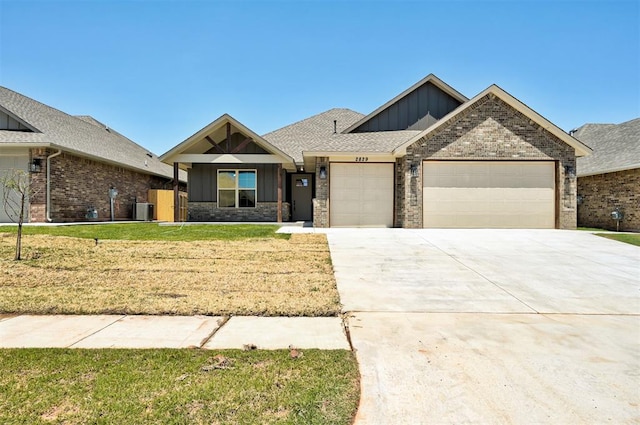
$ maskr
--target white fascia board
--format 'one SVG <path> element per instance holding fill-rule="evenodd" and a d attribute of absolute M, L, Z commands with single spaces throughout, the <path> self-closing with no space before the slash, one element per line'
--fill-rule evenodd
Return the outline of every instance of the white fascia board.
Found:
<path fill-rule="evenodd" d="M 294 162 L 288 159 L 277 155 L 261 154 L 180 154 L 175 156 L 173 160 L 180 163 L 200 163 L 223 164 L 282 164 L 291 168 L 295 168 Z"/>

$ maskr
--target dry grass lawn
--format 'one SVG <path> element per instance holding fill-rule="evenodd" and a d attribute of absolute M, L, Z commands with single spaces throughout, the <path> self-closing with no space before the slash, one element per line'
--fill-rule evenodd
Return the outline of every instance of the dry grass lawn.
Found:
<path fill-rule="evenodd" d="M 100 240 L 97 246 L 95 240 L 45 235 L 25 235 L 23 241 L 24 261 L 12 261 L 16 235 L 7 233 L 0 236 L 0 313 L 67 314 L 144 314 L 269 315 L 322 316 L 339 314 L 339 300 L 325 235 L 307 234 L 292 235 L 290 239 L 261 238 L 227 241 L 138 241 Z"/>

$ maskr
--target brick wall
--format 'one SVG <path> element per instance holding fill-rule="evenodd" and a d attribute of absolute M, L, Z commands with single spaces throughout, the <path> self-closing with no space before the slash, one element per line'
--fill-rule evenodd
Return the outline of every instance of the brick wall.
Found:
<path fill-rule="evenodd" d="M 190 201 L 188 204 L 188 221 L 203 222 L 277 222 L 277 202 L 258 202 L 255 208 L 218 208 L 216 202 L 196 202 Z M 282 202 L 282 217 L 283 221 L 290 221 L 290 205 L 286 202 Z"/>
<path fill-rule="evenodd" d="M 316 189 L 315 198 L 313 201 L 313 223 L 314 227 L 324 228 L 329 227 L 329 165 L 328 158 L 324 157 L 318 157 L 316 160 L 316 174 L 315 178 L 316 184 Z M 325 167 L 327 178 L 323 179 L 320 178 L 320 171 L 321 167 Z"/>
<path fill-rule="evenodd" d="M 113 186 L 119 191 L 115 203 L 114 215 L 116 219 L 133 219 L 133 202 L 147 202 L 147 190 L 152 189 L 173 189 L 169 179 L 148 175 L 131 170 L 65 153 L 51 159 L 51 217 L 54 222 L 84 221 L 89 206 L 98 209 L 98 221 L 110 220 L 110 208 L 109 189 Z M 32 197 L 30 205 L 31 222 L 45 222 L 46 186 L 46 157 L 56 151 L 48 149 L 33 149 L 31 153 L 32 157 L 42 158 L 42 173 L 32 173 L 32 184 L 39 189 L 37 195 Z"/>
<path fill-rule="evenodd" d="M 624 213 L 624 217 L 620 224 L 620 230 L 640 232 L 640 169 L 629 170 L 583 177 L 578 177 L 578 195 L 580 199 L 578 206 L 578 225 L 582 227 L 594 227 L 612 230 L 616 230 L 616 221 L 611 218 L 611 213 L 617 207 Z"/>
<path fill-rule="evenodd" d="M 559 207 L 559 228 L 576 228 L 576 178 L 565 174 L 565 167 L 575 170 L 575 150 L 490 93 L 475 104 L 408 148 L 406 155 L 397 166 L 398 174 L 396 181 L 396 225 L 408 228 L 422 228 L 422 162 L 427 159 L 468 160 L 554 160 L 559 162 L 556 179 L 560 200 Z M 411 178 L 410 168 L 411 164 L 418 165 L 419 175 Z"/>

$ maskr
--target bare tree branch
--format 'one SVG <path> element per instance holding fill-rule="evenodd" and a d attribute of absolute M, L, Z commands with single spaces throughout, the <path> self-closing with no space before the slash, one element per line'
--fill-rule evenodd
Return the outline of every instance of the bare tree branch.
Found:
<path fill-rule="evenodd" d="M 21 260 L 22 236 L 22 227 L 27 213 L 26 209 L 29 199 L 40 190 L 34 188 L 29 173 L 25 171 L 16 169 L 12 169 L 7 171 L 4 175 L 0 177 L 0 184 L 3 189 L 3 208 L 10 219 L 18 224 L 18 228 L 15 255 L 14 260 Z"/>

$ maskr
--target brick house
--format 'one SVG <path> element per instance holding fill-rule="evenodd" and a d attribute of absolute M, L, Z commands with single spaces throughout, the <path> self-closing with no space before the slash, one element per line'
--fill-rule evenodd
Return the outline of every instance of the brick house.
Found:
<path fill-rule="evenodd" d="M 616 222 L 610 214 L 617 209 L 624 214 L 619 223 L 619 230 L 640 232 L 640 117 L 620 124 L 584 124 L 572 134 L 594 150 L 591 156 L 577 159 L 578 188 L 578 225 L 584 227 L 592 227 L 616 230 Z"/>
<path fill-rule="evenodd" d="M 495 85 L 469 99 L 433 75 L 429 75 L 367 115 L 344 109 L 332 109 L 261 136 L 226 113 L 160 157 L 166 163 L 188 171 L 189 212 L 191 221 L 312 221 L 315 227 L 334 227 L 475 228 L 576 228 L 576 158 L 591 153 L 589 148 Z"/>
<path fill-rule="evenodd" d="M 28 202 L 28 222 L 64 222 L 83 221 L 87 219 L 88 210 L 97 210 L 97 220 L 109 220 L 111 213 L 110 189 L 115 188 L 118 192 L 114 205 L 115 219 L 132 219 L 134 202 L 147 202 L 148 189 L 173 189 L 173 171 L 170 167 L 158 160 L 157 156 L 89 116 L 72 116 L 0 86 L 0 175 L 15 168 L 27 172 L 35 193 Z M 0 208 L 0 222 L 13 222 L 4 208 Z M 186 182 L 186 174 L 181 178 Z"/>

